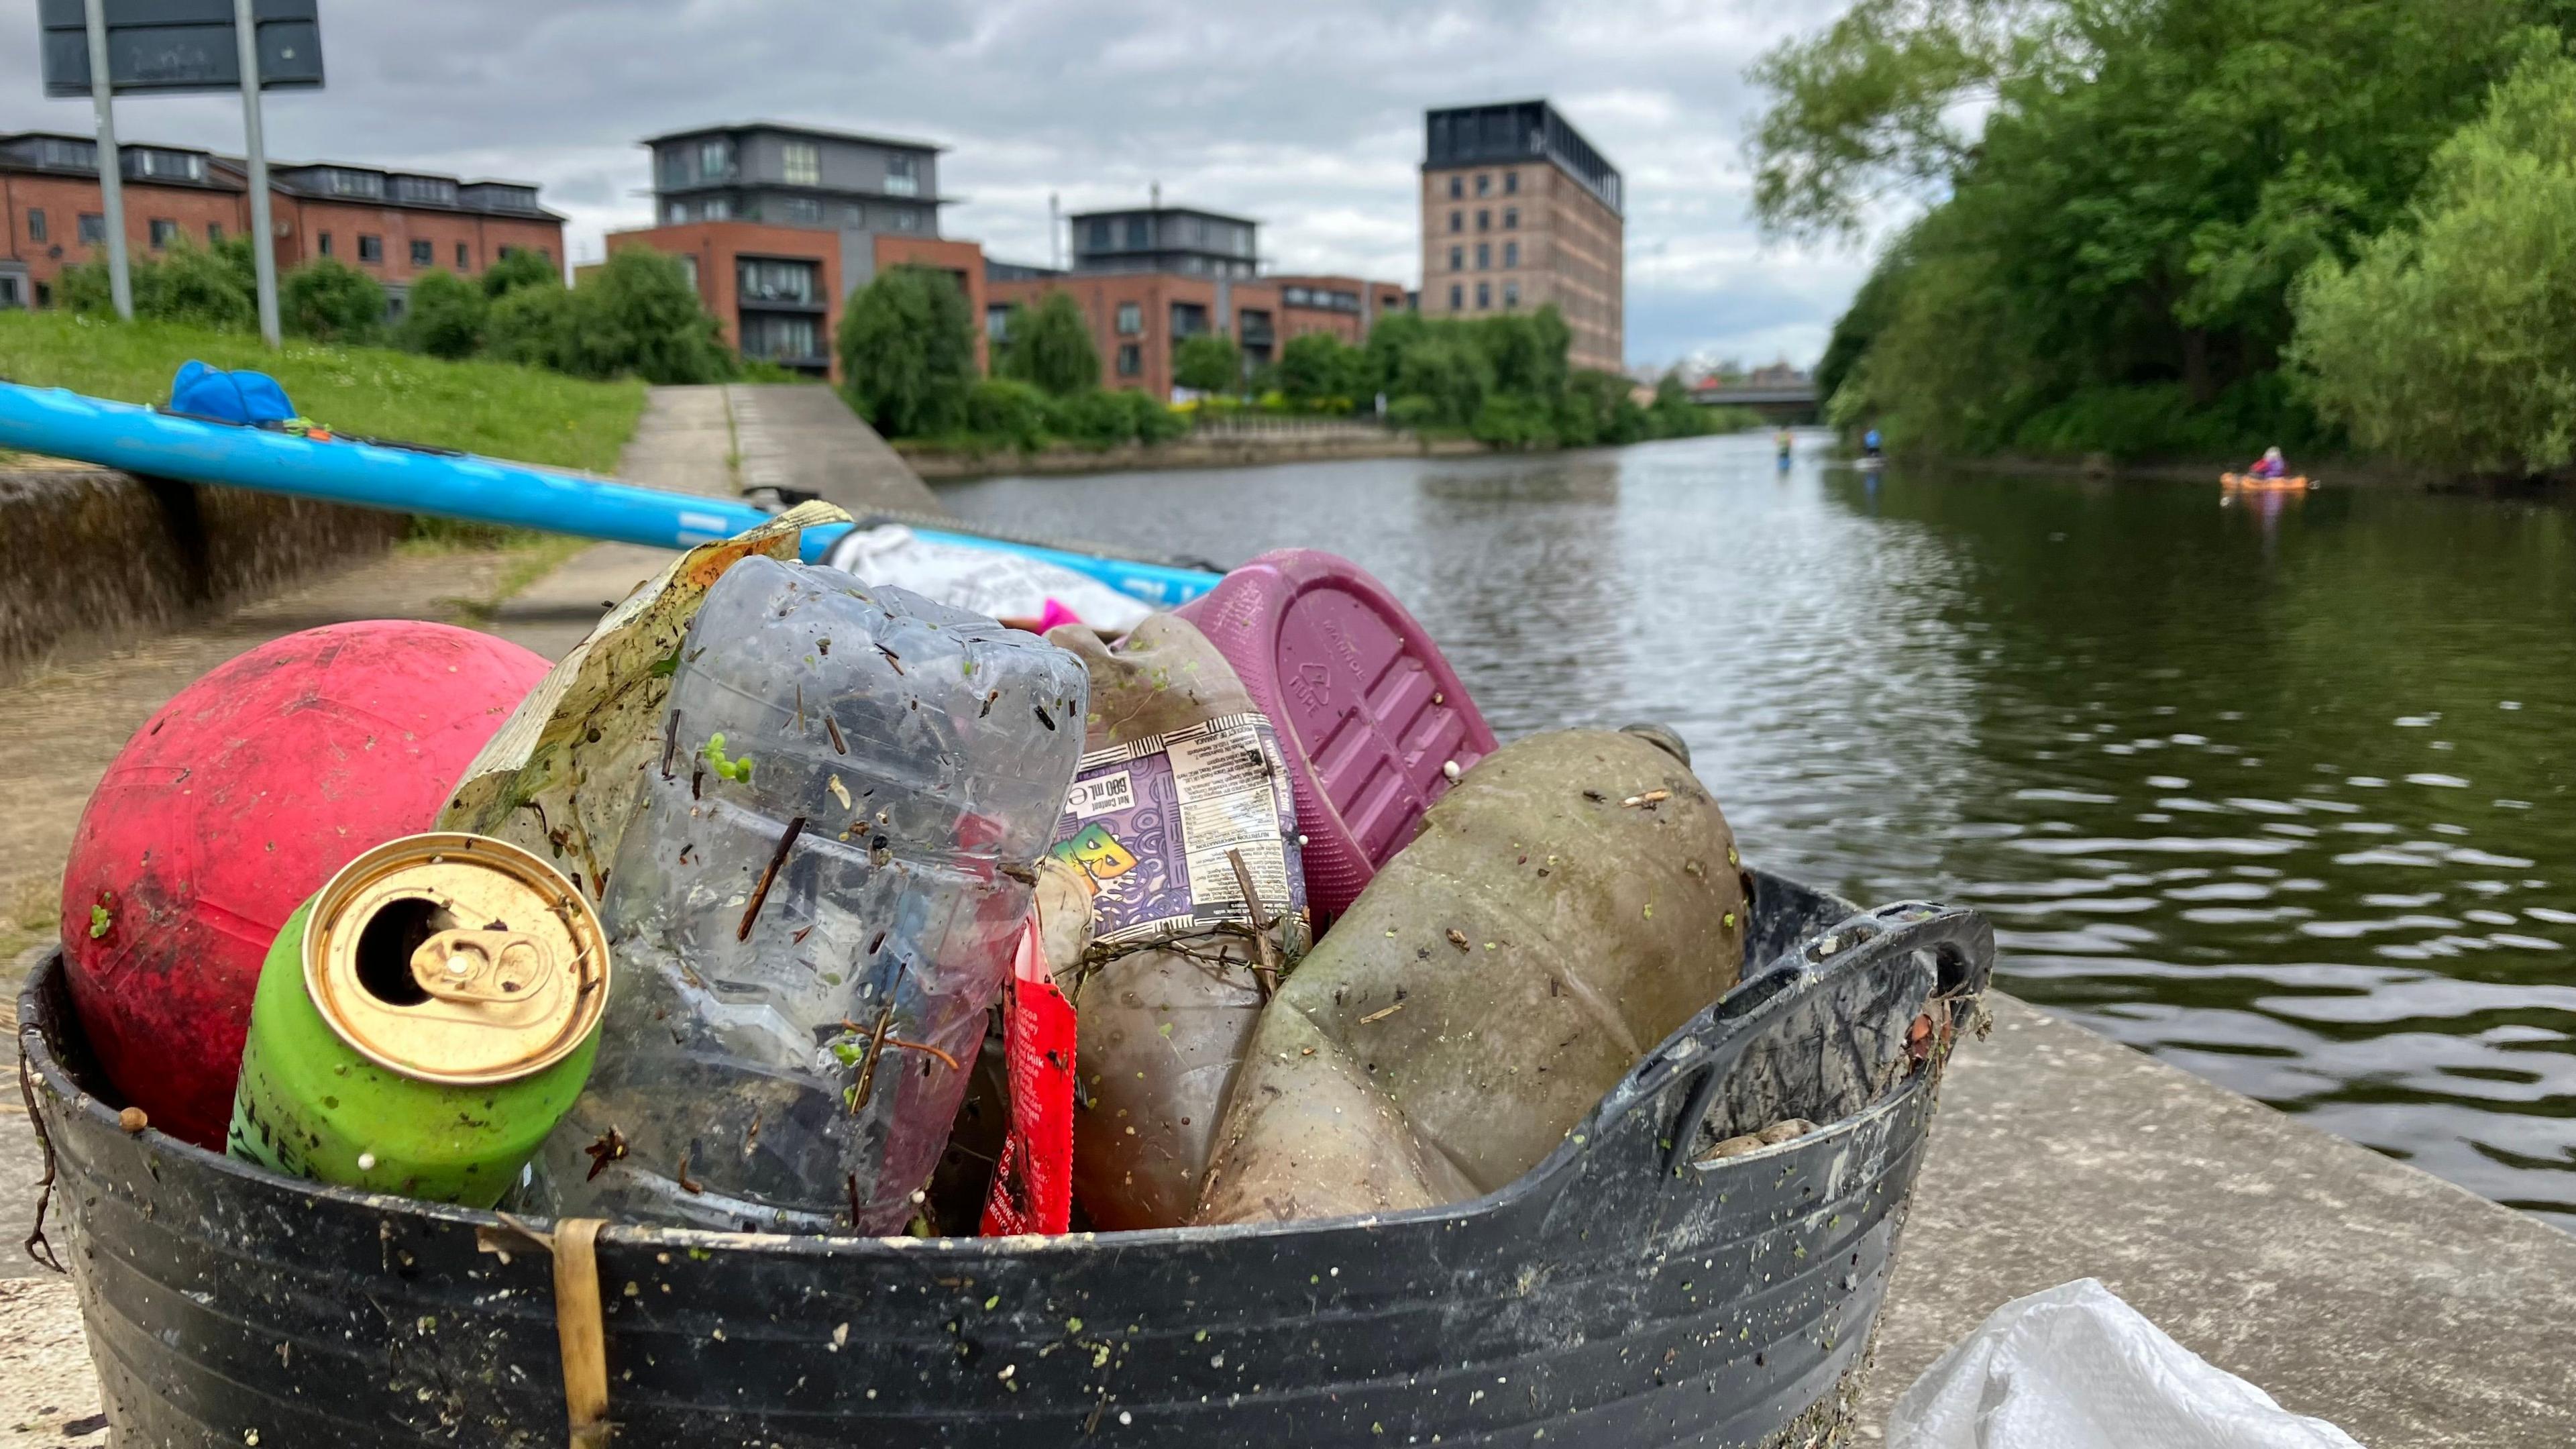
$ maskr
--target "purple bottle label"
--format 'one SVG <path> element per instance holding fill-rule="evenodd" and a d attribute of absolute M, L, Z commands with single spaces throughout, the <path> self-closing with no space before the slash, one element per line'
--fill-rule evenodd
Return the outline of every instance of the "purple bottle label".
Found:
<path fill-rule="evenodd" d="M 1082 757 L 1052 853 L 1081 869 L 1092 884 L 1097 942 L 1116 943 L 1187 933 L 1214 923 L 1251 919 L 1228 853 L 1239 852 L 1266 911 L 1272 916 L 1305 911 L 1306 901 L 1289 778 L 1275 732 L 1263 716 L 1247 713 L 1212 719 L 1184 730 L 1095 751 Z"/>

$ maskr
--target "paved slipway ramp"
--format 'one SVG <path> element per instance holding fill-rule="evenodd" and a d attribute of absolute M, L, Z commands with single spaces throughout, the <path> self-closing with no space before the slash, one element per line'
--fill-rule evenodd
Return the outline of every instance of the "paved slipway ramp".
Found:
<path fill-rule="evenodd" d="M 1882 1327 L 1861 1438 L 1871 1441 L 1896 1393 L 2001 1302 L 2081 1276 L 2097 1276 L 2195 1351 L 2267 1388 L 2289 1408 L 2335 1420 L 2367 1446 L 2558 1446 L 2576 1443 L 2576 1239 L 2009 999 L 1997 999 L 1993 1034 L 1964 1044 L 1953 1066 Z M 126 735 L 163 700 L 205 669 L 278 633 L 344 618 L 448 616 L 498 571 L 494 563 L 395 556 L 105 664 L 63 669 L 26 681 L 0 710 L 0 800 L 12 801 L 0 844 L 0 892 L 60 863 L 82 798 Z M 848 508 L 931 512 L 938 504 L 889 449 L 820 387 L 659 388 L 620 469 L 636 483 L 714 493 L 769 485 L 815 493 Z M 28 1261 L 22 1250 L 41 1166 L 20 1105 L 0 1106 L 0 1445 L 101 1445 L 107 1438 L 69 1284 Z M 596 545 L 478 618 L 489 629 L 555 657 L 668 555 L 623 545 Z M 28 721 L 82 719 L 78 738 L 27 739 Z"/>

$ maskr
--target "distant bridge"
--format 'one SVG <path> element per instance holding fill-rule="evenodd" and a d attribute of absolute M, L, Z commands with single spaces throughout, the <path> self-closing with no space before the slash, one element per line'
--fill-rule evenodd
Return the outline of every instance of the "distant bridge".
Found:
<path fill-rule="evenodd" d="M 1692 391 L 1692 401 L 1704 406 L 1727 406 L 1747 408 L 1761 414 L 1767 420 L 1784 423 L 1815 422 L 1821 419 L 1819 399 L 1812 382 L 1788 385 L 1728 386 L 1703 387 Z"/>

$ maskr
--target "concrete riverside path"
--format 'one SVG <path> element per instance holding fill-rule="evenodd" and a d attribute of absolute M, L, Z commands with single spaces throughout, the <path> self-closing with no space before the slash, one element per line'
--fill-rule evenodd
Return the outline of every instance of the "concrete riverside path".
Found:
<path fill-rule="evenodd" d="M 2331 1419 L 2372 1449 L 2576 1444 L 2576 1238 L 2000 996 L 1990 1037 L 1964 1043 L 1954 1061 L 1892 1283 L 1856 1443 L 1877 1443 L 1888 1406 L 1913 1378 L 2003 1301 L 2076 1278 L 2096 1276 L 2192 1350 L 2263 1387 L 2290 1409 Z M 0 781 L 12 830 L 0 832 L 0 890 L 50 885 L 88 790 L 132 728 L 198 673 L 272 636 L 341 618 L 449 616 L 476 599 L 462 619 L 556 657 L 669 555 L 622 545 L 594 545 L 505 600 L 488 601 L 510 562 L 496 555 L 396 555 L 111 661 L 52 671 L 21 684 L 0 719 Z M 936 500 L 822 388 L 660 388 L 620 467 L 629 481 L 714 493 L 767 485 L 813 491 L 855 510 L 935 511 Z M 22 1250 L 41 1164 L 13 1093 L 0 1109 L 0 1445 L 99 1445 L 106 1439 L 71 1286 L 28 1261 Z"/>

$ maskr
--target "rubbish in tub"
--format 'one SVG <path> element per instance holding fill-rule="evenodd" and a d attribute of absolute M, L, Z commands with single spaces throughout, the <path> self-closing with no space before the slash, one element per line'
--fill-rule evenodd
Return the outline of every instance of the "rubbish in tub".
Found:
<path fill-rule="evenodd" d="M 559 867 L 592 902 L 599 901 L 627 819 L 665 748 L 664 725 L 682 640 L 708 589 L 746 557 L 795 561 L 803 528 L 848 522 L 848 514 L 829 504 L 807 503 L 735 537 L 691 548 L 635 588 L 545 675 L 463 771 L 437 819 L 436 828 L 493 836 L 527 848 Z"/>
<path fill-rule="evenodd" d="M 1213 591 L 1176 611 L 1206 634 L 1277 729 L 1289 763 L 1309 896 L 1319 921 L 1327 922 L 1347 908 L 1383 864 L 1412 839 L 1422 813 L 1498 743 L 1455 674 L 1420 625 L 1380 583 L 1349 561 L 1314 550 L 1292 549 L 1265 554 L 1227 574 Z"/>
<path fill-rule="evenodd" d="M 1152 614 L 1151 606 L 1060 565 L 1002 549 L 933 542 L 898 523 L 851 530 L 832 544 L 822 562 L 872 583 L 899 587 L 947 605 L 1041 632 L 1064 621 L 1050 618 L 1050 606 L 1103 633 L 1123 635 Z"/>
<path fill-rule="evenodd" d="M 1079 754 L 1087 685 L 1081 662 L 1037 637 L 833 570 L 753 557 L 737 562 L 708 592 L 678 650 L 660 752 L 643 772 L 642 797 L 621 838 L 602 910 L 621 969 L 591 1083 L 538 1155 L 537 1201 L 550 1213 L 721 1229 L 894 1232 L 911 1219 L 948 1136 Z M 623 1143 L 624 1154 L 592 1155 L 598 1143 Z"/>
<path fill-rule="evenodd" d="M 1085 629 L 1059 630 L 1049 637 L 1085 661 L 1092 697 L 1082 765 L 1056 835 L 1055 857 L 1078 867 L 1094 896 L 1097 937 L 1074 988 L 1085 1101 L 1075 1120 L 1075 1191 L 1093 1226 L 1106 1229 L 1169 1227 L 1187 1222 L 1197 1203 L 1226 1095 L 1280 969 L 1302 955 L 1309 942 L 1293 800 L 1277 737 L 1225 660 L 1194 625 L 1163 614 L 1144 621 L 1114 650 Z"/>
<path fill-rule="evenodd" d="M 1533 735 L 1491 754 L 1425 815 L 1420 835 L 1382 870 L 1266 1007 L 1229 1100 L 1196 1223 L 1239 1223 L 1385 1212 L 1454 1202 L 1499 1188 L 1542 1160 L 1638 1059 L 1738 981 L 1746 937 L 1749 885 L 1721 810 L 1675 752 L 1638 733 L 1589 730 Z"/>
<path fill-rule="evenodd" d="M 209 671 L 175 695 L 121 747 L 85 806 L 62 877 L 62 934 L 71 999 L 110 1082 L 160 1130 L 209 1150 L 222 1151 L 263 959 L 291 914 L 357 852 L 431 827 L 449 784 L 544 674 L 545 660 L 522 647 L 470 630 L 413 621 L 366 621 L 301 631 L 267 643 Z"/>
<path fill-rule="evenodd" d="M 1885 1426 L 1888 1449 L 2333 1449 L 2360 1449 L 2355 1440 L 2325 1420 L 2290 1414 L 2261 1389 L 2192 1353 L 2095 1279 L 2084 1278 L 2008 1302 L 1945 1354 L 1900 1396 Z"/>
<path fill-rule="evenodd" d="M 488 1209 L 499 1202 L 588 1077 L 611 981 L 611 962 L 598 917 L 561 874 L 519 846 L 458 832 L 402 838 L 359 855 L 291 917 L 270 951 L 259 983 L 228 1139 L 229 1154 L 282 1173 L 426 1200 Z"/>

